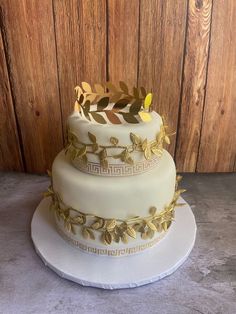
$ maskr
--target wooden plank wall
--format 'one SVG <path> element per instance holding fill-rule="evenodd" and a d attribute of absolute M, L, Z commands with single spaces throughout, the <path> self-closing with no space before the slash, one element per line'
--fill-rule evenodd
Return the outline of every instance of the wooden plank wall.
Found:
<path fill-rule="evenodd" d="M 13 170 L 43 173 L 50 167 L 53 159 L 63 146 L 65 140 L 66 118 L 73 108 L 74 98 L 74 86 L 83 81 L 92 83 L 108 80 L 115 82 L 125 80 L 131 85 L 143 85 L 155 92 L 155 109 L 166 117 L 171 129 L 176 131 L 169 150 L 175 158 L 178 170 L 188 172 L 228 172 L 236 171 L 236 41 L 234 34 L 236 27 L 236 4 L 234 0 L 183 0 L 177 1 L 165 0 L 13 0 L 0 0 L 0 170 Z"/>

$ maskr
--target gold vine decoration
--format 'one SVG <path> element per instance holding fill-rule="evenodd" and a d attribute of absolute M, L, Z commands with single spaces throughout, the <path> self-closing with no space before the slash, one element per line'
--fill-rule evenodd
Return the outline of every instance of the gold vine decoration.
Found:
<path fill-rule="evenodd" d="M 81 226 L 81 233 L 84 239 L 88 239 L 95 240 L 94 230 L 100 233 L 100 239 L 104 245 L 110 245 L 113 241 L 117 243 L 122 242 L 127 244 L 130 238 L 136 238 L 138 233 L 140 233 L 142 239 L 152 239 L 157 231 L 158 232 L 167 231 L 174 217 L 174 212 L 175 206 L 179 206 L 183 204 L 177 204 L 177 201 L 181 193 L 185 191 L 184 189 L 178 189 L 178 184 L 182 177 L 177 175 L 176 180 L 176 190 L 173 198 L 169 205 L 165 206 L 164 210 L 158 213 L 156 208 L 152 206 L 149 210 L 149 216 L 145 217 L 136 216 L 126 220 L 116 219 L 107 219 L 91 214 L 86 214 L 82 212 L 66 206 L 63 202 L 58 193 L 54 192 L 52 185 L 48 188 L 48 191 L 43 195 L 46 197 L 50 196 L 52 200 L 50 207 L 51 210 L 55 211 L 58 221 L 62 220 L 64 223 L 64 228 L 71 233 L 76 234 L 75 226 Z"/>
<path fill-rule="evenodd" d="M 152 118 L 148 113 L 152 104 L 152 93 L 147 93 L 144 87 L 139 87 L 141 88 L 134 87 L 130 90 L 124 81 L 120 81 L 118 86 L 116 86 L 110 82 L 107 82 L 103 84 L 98 83 L 94 85 L 94 91 L 88 82 L 81 82 L 82 87 L 76 85 L 75 89 L 77 97 L 75 104 L 75 110 L 81 112 L 87 120 L 91 120 L 91 116 L 98 124 L 106 124 L 107 120 L 103 117 L 105 116 L 111 124 L 122 124 L 121 116 L 127 123 L 139 123 L 138 114 L 141 118 L 145 115 L 140 114 L 143 110 L 150 120 Z"/>
<path fill-rule="evenodd" d="M 170 140 L 169 136 L 174 134 L 167 134 L 167 125 L 162 124 L 160 128 L 160 131 L 157 135 L 155 140 L 149 141 L 146 139 L 142 140 L 140 136 L 133 133 L 130 133 L 131 144 L 127 146 L 119 145 L 119 139 L 115 137 L 110 137 L 110 141 L 111 145 L 101 145 L 97 143 L 97 139 L 95 135 L 89 132 L 88 131 L 88 136 L 91 142 L 92 143 L 85 143 L 79 140 L 77 136 L 73 132 L 68 129 L 67 138 L 67 144 L 65 148 L 65 153 L 68 154 L 69 153 L 71 159 L 80 158 L 86 166 L 88 161 L 87 154 L 93 154 L 98 156 L 101 165 L 104 169 L 108 169 L 108 157 L 120 160 L 130 165 L 134 165 L 134 161 L 131 155 L 134 151 L 138 151 L 143 153 L 146 160 L 150 160 L 154 154 L 159 157 L 163 154 L 163 146 L 164 142 L 170 145 Z M 114 148 L 118 150 L 118 154 L 109 154 L 109 150 Z"/>

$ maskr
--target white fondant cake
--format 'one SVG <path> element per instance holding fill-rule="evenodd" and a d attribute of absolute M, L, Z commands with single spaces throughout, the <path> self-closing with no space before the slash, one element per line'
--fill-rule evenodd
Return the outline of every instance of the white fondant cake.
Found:
<path fill-rule="evenodd" d="M 88 252 L 102 255 L 121 256 L 139 252 L 156 244 L 168 231 L 173 219 L 175 206 L 181 190 L 177 191 L 175 163 L 169 153 L 163 147 L 164 142 L 169 143 L 169 138 L 161 117 L 155 112 L 141 112 L 140 116 L 145 122 L 135 116 L 139 113 L 135 106 L 140 110 L 140 101 L 137 97 L 137 90 L 134 102 L 128 105 L 129 112 L 118 111 L 127 106 L 125 99 L 121 99 L 115 104 L 108 105 L 113 109 L 106 110 L 107 98 L 101 98 L 96 105 L 97 111 L 90 111 L 90 102 L 84 97 L 91 97 L 91 91 L 79 96 L 78 102 L 80 106 L 68 119 L 68 142 L 65 150 L 59 153 L 54 161 L 52 169 L 52 184 L 46 194 L 52 198 L 51 207 L 54 211 L 58 232 L 71 244 Z M 146 94 L 143 107 L 145 108 L 150 98 L 150 94 Z M 115 114 L 121 114 L 123 118 L 117 118 Z M 108 122 L 112 120 L 115 124 Z"/>
<path fill-rule="evenodd" d="M 128 176 L 114 177 L 96 176 L 78 171 L 74 167 L 70 162 L 69 158 L 65 156 L 64 150 L 56 158 L 53 164 L 52 170 L 53 186 L 54 190 L 59 194 L 65 204 L 70 207 L 88 214 L 95 214 L 101 217 L 120 219 L 127 219 L 131 217 L 138 216 L 144 217 L 148 216 L 150 207 L 155 206 L 158 211 L 162 211 L 165 206 L 172 201 L 175 190 L 175 183 L 176 175 L 175 166 L 172 158 L 168 152 L 164 151 L 163 155 L 160 159 L 159 163 L 152 171 L 146 172 L 137 176 Z"/>

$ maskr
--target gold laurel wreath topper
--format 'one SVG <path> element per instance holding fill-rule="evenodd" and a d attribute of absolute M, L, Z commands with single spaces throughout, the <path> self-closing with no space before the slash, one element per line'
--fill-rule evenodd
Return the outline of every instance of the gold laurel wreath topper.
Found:
<path fill-rule="evenodd" d="M 147 93 L 144 87 L 139 88 L 135 87 L 130 91 L 127 84 L 120 80 L 118 88 L 110 82 L 107 82 L 103 84 L 94 84 L 94 91 L 88 82 L 82 82 L 81 87 L 77 86 L 75 89 L 77 96 L 77 101 L 76 99 L 74 110 L 82 113 L 85 118 L 91 121 L 91 118 L 100 124 L 106 124 L 107 120 L 113 124 L 122 124 L 123 120 L 128 123 L 140 123 L 140 121 L 149 122 L 151 119 L 150 111 L 152 103 L 152 93 Z"/>

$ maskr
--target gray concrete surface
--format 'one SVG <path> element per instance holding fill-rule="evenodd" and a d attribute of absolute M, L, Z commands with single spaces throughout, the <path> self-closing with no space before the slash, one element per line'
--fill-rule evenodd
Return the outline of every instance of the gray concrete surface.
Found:
<path fill-rule="evenodd" d="M 185 174 L 182 184 L 188 190 L 184 196 L 191 205 L 195 215 L 198 227 L 196 244 L 189 258 L 182 267 L 172 275 L 158 282 L 145 286 L 128 290 L 105 291 L 93 288 L 83 287 L 59 277 L 52 271 L 45 266 L 35 252 L 30 237 L 30 224 L 33 213 L 41 198 L 41 193 L 47 188 L 48 178 L 41 176 L 11 173 L 0 173 L 0 312 L 5 314 L 12 313 L 81 313 L 85 314 L 96 313 L 123 313 L 127 314 L 152 313 L 168 314 L 217 313 L 236 314 L 236 174 L 215 174 L 209 175 Z"/>

